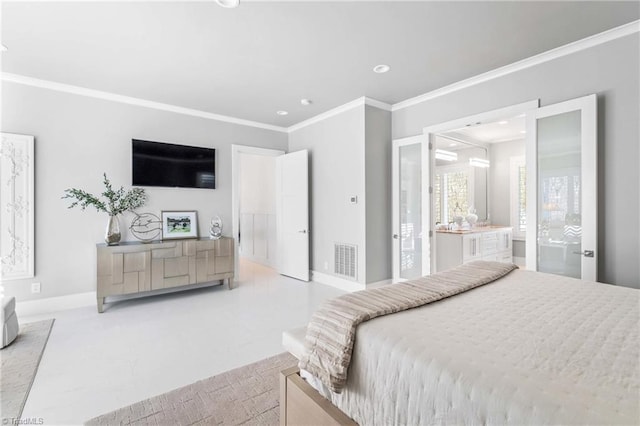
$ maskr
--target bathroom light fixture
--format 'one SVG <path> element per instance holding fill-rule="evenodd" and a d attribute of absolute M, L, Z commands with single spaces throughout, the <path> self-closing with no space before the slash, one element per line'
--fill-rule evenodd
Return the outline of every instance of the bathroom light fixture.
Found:
<path fill-rule="evenodd" d="M 288 112 L 283 110 L 282 110 L 275 112 L 278 114 L 276 115 L 284 116 L 288 115 Z"/>
<path fill-rule="evenodd" d="M 436 149 L 435 155 L 436 159 L 453 162 L 451 161 L 457 161 L 458 157 L 457 153 L 440 149 Z"/>
<path fill-rule="evenodd" d="M 487 168 L 491 166 L 489 160 L 482 159 L 478 158 L 473 158 L 473 157 L 469 159 L 469 165 L 475 167 Z"/>
<path fill-rule="evenodd" d="M 216 3 L 220 6 L 226 8 L 235 8 L 239 6 L 240 0 L 215 0 Z"/>
<path fill-rule="evenodd" d="M 373 69 L 374 72 L 379 74 L 388 72 L 390 70 L 390 66 L 385 64 L 379 64 L 381 65 L 376 65 Z"/>

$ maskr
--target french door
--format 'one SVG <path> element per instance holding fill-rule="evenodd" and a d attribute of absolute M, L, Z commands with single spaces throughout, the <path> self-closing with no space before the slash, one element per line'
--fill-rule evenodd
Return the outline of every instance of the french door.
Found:
<path fill-rule="evenodd" d="M 393 141 L 392 154 L 392 194 L 393 204 L 392 213 L 393 281 L 397 282 L 420 277 L 430 273 L 430 199 L 428 191 L 430 178 L 429 167 L 430 162 L 428 144 L 425 134 Z"/>
<path fill-rule="evenodd" d="M 527 170 L 527 224 L 526 269 L 597 281 L 597 113 L 596 94 L 528 111 L 526 120 L 527 130 L 526 166 Z"/>

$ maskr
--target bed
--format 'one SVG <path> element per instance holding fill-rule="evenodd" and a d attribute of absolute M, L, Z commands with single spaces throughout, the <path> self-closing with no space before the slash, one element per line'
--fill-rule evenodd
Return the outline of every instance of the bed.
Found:
<path fill-rule="evenodd" d="M 529 271 L 515 270 L 494 281 L 450 297 L 408 310 L 371 319 L 357 326 L 346 383 L 339 393 L 329 389 L 330 384 L 304 371 L 289 370 L 283 373 L 281 399 L 281 424 L 317 423 L 374 425 L 403 424 L 640 424 L 640 357 L 639 316 L 640 294 L 638 290 Z M 296 357 L 303 358 L 309 346 L 303 344 L 303 331 L 285 334 L 285 345 Z M 309 417 L 316 409 L 328 413 L 328 417 Z"/>

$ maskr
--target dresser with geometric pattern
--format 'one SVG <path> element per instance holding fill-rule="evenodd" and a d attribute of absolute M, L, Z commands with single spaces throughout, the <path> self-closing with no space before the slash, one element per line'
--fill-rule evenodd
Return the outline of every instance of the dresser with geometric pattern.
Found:
<path fill-rule="evenodd" d="M 205 239 L 197 239 L 162 241 L 148 243 L 132 242 L 124 242 L 114 246 L 103 244 L 97 244 L 97 300 L 98 312 L 102 313 L 106 297 L 136 294 L 171 288 L 183 287 L 195 284 L 226 280 L 231 290 L 234 274 L 234 239 L 223 237 L 217 240 Z"/>

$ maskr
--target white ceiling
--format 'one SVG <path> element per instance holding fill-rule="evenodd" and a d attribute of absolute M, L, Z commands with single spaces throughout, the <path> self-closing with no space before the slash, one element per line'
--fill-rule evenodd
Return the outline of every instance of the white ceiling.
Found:
<path fill-rule="evenodd" d="M 506 142 L 524 139 L 526 134 L 525 116 L 524 114 L 514 117 L 506 117 L 502 119 L 491 122 L 468 126 L 463 128 L 444 133 L 443 136 L 447 136 L 472 143 L 481 143 L 488 144 Z M 448 146 L 455 147 L 453 140 L 447 140 Z"/>
<path fill-rule="evenodd" d="M 243 2 L 237 9 L 224 9 L 211 2 L 2 2 L 2 43 L 10 49 L 2 54 L 2 71 L 280 126 L 288 126 L 365 95 L 392 104 L 638 19 L 640 15 L 639 2 L 396 2 Z M 378 64 L 389 64 L 392 70 L 386 74 L 374 74 L 371 69 Z M 313 99 L 312 106 L 301 106 L 300 98 Z M 290 111 L 288 116 L 275 115 L 278 110 Z"/>

